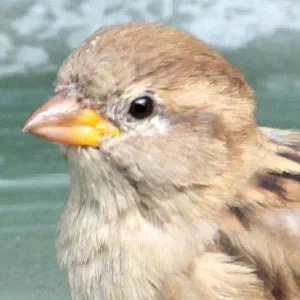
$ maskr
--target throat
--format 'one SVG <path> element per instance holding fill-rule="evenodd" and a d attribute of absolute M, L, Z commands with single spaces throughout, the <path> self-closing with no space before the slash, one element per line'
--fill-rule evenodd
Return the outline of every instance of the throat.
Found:
<path fill-rule="evenodd" d="M 217 232 L 216 225 L 212 220 L 203 218 L 190 197 L 181 195 L 171 201 L 166 199 L 161 207 L 161 211 L 154 206 L 154 217 L 160 216 L 163 223 L 154 223 L 149 215 L 150 206 L 143 214 L 138 193 L 122 173 L 107 160 L 101 157 L 99 153 L 89 153 L 83 152 L 79 155 L 68 156 L 71 168 L 71 180 L 68 200 L 63 210 L 58 227 L 57 249 L 58 257 L 61 266 L 67 269 L 69 278 L 69 283 L 76 291 L 79 277 L 79 285 L 86 287 L 88 282 L 90 286 L 98 286 L 107 282 L 111 291 L 116 278 L 129 280 L 120 282 L 117 284 L 128 286 L 134 282 L 142 282 L 142 286 L 151 282 L 159 281 L 158 274 L 164 274 L 176 272 L 171 267 L 182 268 L 189 264 L 189 258 L 202 251 L 215 239 Z M 143 276 L 146 270 L 152 270 L 153 272 L 151 280 Z M 108 299 L 125 299 L 121 297 L 112 297 Z M 168 265 L 172 269 L 163 269 Z M 133 268 L 137 273 L 129 272 Z M 131 294 L 126 299 L 133 299 Z M 191 211 L 196 212 L 191 217 Z M 201 237 L 201 243 L 196 237 Z M 78 279 L 73 281 L 72 276 Z M 176 255 L 173 255 L 176 248 Z"/>
<path fill-rule="evenodd" d="M 73 205 L 78 205 L 82 209 L 87 209 L 92 210 L 98 216 L 99 220 L 106 222 L 110 220 L 116 220 L 130 209 L 137 206 L 139 199 L 135 189 L 120 171 L 96 149 L 77 149 L 75 155 L 72 152 L 68 154 L 68 159 L 70 163 L 70 183 L 68 201 L 73 203 Z"/>

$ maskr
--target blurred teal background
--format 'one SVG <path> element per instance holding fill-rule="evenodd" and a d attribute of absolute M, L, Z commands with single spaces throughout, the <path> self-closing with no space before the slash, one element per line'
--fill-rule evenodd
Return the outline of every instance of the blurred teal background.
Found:
<path fill-rule="evenodd" d="M 201 1 L 167 0 L 111 1 L 75 0 L 2 0 L 0 4 L 0 186 L 0 300 L 33 299 L 54 300 L 67 299 L 67 295 L 63 276 L 56 264 L 55 251 L 55 228 L 67 191 L 67 166 L 54 144 L 39 139 L 20 132 L 20 128 L 26 117 L 51 91 L 57 68 L 70 51 L 89 34 L 102 25 L 135 20 L 160 21 L 192 32 L 219 50 L 229 61 L 242 70 L 255 91 L 255 97 L 258 101 L 257 117 L 259 124 L 286 128 L 291 127 L 300 128 L 299 107 L 300 81 L 300 1 L 292 0 L 242 0 L 205 0 Z"/>

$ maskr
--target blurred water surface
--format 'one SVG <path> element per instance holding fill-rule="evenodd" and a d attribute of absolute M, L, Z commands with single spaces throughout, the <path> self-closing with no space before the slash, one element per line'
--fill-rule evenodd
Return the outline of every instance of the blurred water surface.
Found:
<path fill-rule="evenodd" d="M 205 0 L 201 1 L 157 0 L 122 1 L 70 0 L 51 1 L 43 0 L 2 0 L 0 4 L 0 175 L 0 300 L 35 299 L 68 299 L 62 276 L 56 264 L 54 243 L 55 239 L 55 226 L 66 195 L 68 178 L 66 164 L 61 157 L 55 145 L 20 132 L 20 128 L 26 117 L 51 91 L 56 70 L 69 51 L 89 34 L 102 25 L 135 20 L 160 21 L 190 31 L 215 47 L 231 62 L 242 70 L 255 91 L 255 97 L 258 101 L 257 119 L 260 124 L 285 128 L 290 127 L 300 128 L 299 110 L 300 74 L 300 61 L 299 57 L 300 41 L 300 2 L 296 0 L 262 0 L 258 1 L 242 0 Z"/>

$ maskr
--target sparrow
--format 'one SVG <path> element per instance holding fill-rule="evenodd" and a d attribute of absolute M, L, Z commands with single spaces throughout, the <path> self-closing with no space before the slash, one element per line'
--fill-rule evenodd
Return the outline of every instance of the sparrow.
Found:
<path fill-rule="evenodd" d="M 300 300 L 300 210 L 300 132 L 296 130 L 283 130 L 257 126 L 254 118 L 255 104 L 252 91 L 241 73 L 210 47 L 193 35 L 161 24 L 137 22 L 103 27 L 87 38 L 63 63 L 58 72 L 54 93 L 31 114 L 23 126 L 24 131 L 58 143 L 70 167 L 70 183 L 68 197 L 63 209 L 58 226 L 57 253 L 59 265 L 66 271 L 71 300 Z"/>

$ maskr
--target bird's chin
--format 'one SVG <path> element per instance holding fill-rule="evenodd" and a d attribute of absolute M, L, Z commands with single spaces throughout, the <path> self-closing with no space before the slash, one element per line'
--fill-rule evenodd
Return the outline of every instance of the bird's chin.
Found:
<path fill-rule="evenodd" d="M 99 155 L 100 150 L 100 146 L 86 146 L 68 145 L 58 144 L 58 147 L 60 151 L 67 160 L 74 158 L 74 159 L 78 158 L 79 160 L 81 156 L 85 155 L 86 156 L 88 154 L 92 156 Z"/>
<path fill-rule="evenodd" d="M 110 160 L 110 153 L 109 155 L 110 150 L 116 147 L 119 141 L 118 137 L 110 136 L 104 136 L 101 141 L 98 145 L 91 145 L 87 146 L 77 145 L 57 144 L 60 151 L 68 162 L 77 164 L 78 161 L 90 160 L 94 160 L 98 162 L 105 160 Z"/>

